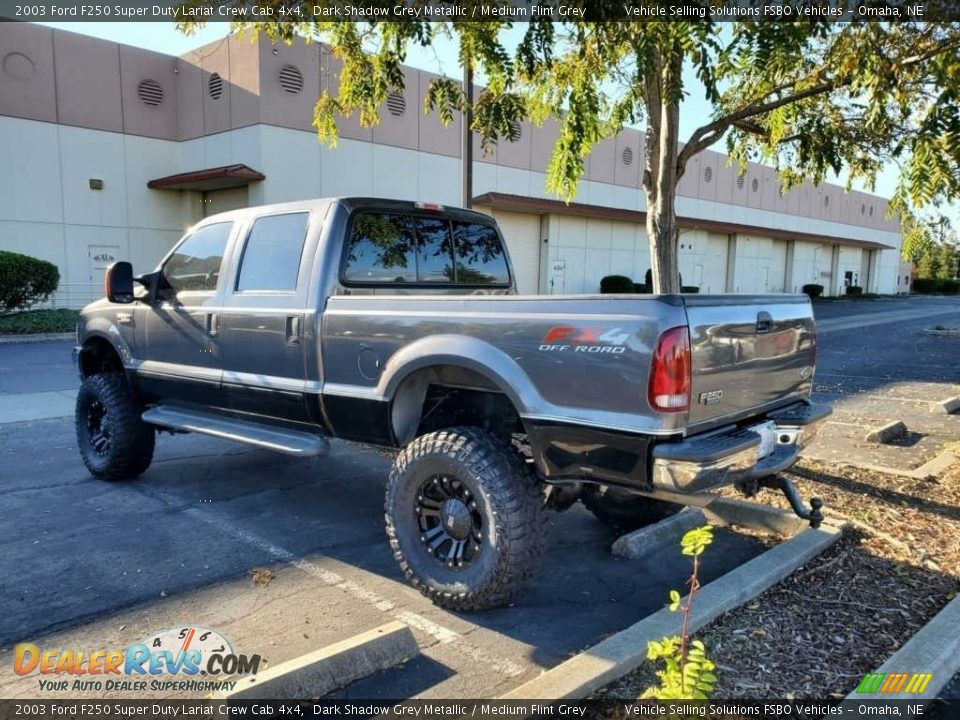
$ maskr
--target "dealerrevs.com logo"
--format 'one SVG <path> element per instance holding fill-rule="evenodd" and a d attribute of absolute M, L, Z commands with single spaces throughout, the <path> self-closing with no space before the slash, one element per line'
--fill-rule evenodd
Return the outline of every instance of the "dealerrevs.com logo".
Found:
<path fill-rule="evenodd" d="M 232 676 L 255 675 L 259 670 L 262 659 L 259 654 L 247 655 L 235 653 L 230 642 L 216 630 L 195 626 L 164 630 L 124 649 L 87 650 L 42 649 L 35 644 L 27 643 L 16 645 L 14 655 L 14 672 L 20 676 L 38 676 L 39 689 L 45 691 L 142 691 L 149 690 L 194 692 L 201 691 L 231 691 L 237 682 L 220 678 Z"/>

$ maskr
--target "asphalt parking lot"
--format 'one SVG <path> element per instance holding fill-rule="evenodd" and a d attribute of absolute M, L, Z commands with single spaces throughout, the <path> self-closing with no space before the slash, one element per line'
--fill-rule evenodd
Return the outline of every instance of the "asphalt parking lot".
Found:
<path fill-rule="evenodd" d="M 385 542 L 382 516 L 383 484 L 390 462 L 387 455 L 337 441 L 326 459 L 295 459 L 199 436 L 161 436 L 153 466 L 137 482 L 113 484 L 91 479 L 78 456 L 71 418 L 58 415 L 78 383 L 70 364 L 70 342 L 0 346 L 0 408 L 8 421 L 0 425 L 0 579 L 0 697 L 36 697 L 36 682 L 10 673 L 12 644 L 25 641 L 56 647 L 122 647 L 163 629 L 191 624 L 217 628 L 245 652 L 261 653 L 273 664 L 398 618 L 410 624 L 424 649 L 421 657 L 400 670 L 344 692 L 367 697 L 488 697 L 509 689 L 662 606 L 670 588 L 682 588 L 689 567 L 678 551 L 637 563 L 613 558 L 608 549 L 615 536 L 580 506 L 555 518 L 543 570 L 512 607 L 484 613 L 456 614 L 437 609 L 404 583 Z M 816 393 L 837 407 L 829 435 L 856 444 L 853 428 L 910 405 L 917 436 L 906 452 L 882 461 L 920 464 L 944 442 L 960 437 L 957 416 L 934 416 L 927 403 L 960 391 L 959 339 L 934 337 L 922 331 L 937 324 L 960 327 L 960 299 L 916 298 L 817 304 L 821 332 Z M 706 558 L 704 579 L 708 581 L 763 551 L 758 541 L 723 530 Z M 20 407 L 27 416 L 41 394 L 48 409 L 36 420 L 12 421 Z M 246 575 L 252 568 L 272 568 L 277 575 L 259 586 Z M 828 457 L 832 442 L 825 436 L 814 450 Z"/>

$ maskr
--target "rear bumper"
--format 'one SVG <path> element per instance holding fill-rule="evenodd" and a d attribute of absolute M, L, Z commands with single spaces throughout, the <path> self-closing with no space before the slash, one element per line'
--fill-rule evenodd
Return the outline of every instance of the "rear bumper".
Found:
<path fill-rule="evenodd" d="M 759 458 L 761 435 L 748 429 L 744 429 L 692 438 L 680 442 L 657 444 L 652 449 L 652 480 L 654 488 L 677 493 L 692 493 L 703 492 L 734 484 L 755 480 L 778 473 L 792 466 L 798 458 L 801 449 L 815 439 L 832 411 L 829 406 L 804 401 L 768 415 L 767 420 L 774 422 L 776 443 L 773 452 L 763 458 Z"/>

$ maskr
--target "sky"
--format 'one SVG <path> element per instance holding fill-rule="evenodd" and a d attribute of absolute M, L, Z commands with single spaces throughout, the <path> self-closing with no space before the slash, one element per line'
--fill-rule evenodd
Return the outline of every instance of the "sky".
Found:
<path fill-rule="evenodd" d="M 180 55 L 226 36 L 230 29 L 229 22 L 211 22 L 190 37 L 179 32 L 173 22 L 84 22 L 80 23 L 62 22 L 44 22 L 39 24 L 173 55 Z M 429 48 L 412 47 L 405 63 L 416 68 L 455 77 L 461 76 L 456 45 L 448 40 L 441 38 Z M 681 138 L 688 137 L 711 113 L 711 109 L 698 90 L 701 86 L 690 68 L 684 78 L 691 91 L 681 106 L 680 121 Z M 889 198 L 894 192 L 897 176 L 896 167 L 887 167 L 880 175 L 872 192 L 882 197 Z M 523 31 L 519 26 L 510 31 L 505 44 L 516 45 Z M 712 148 L 724 153 L 725 147 L 721 140 Z M 854 183 L 855 189 L 871 192 L 860 183 Z M 842 185 L 845 181 L 843 176 L 830 180 Z"/>

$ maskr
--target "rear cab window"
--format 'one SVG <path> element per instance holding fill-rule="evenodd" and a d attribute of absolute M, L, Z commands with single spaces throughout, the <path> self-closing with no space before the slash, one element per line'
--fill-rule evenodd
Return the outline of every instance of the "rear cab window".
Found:
<path fill-rule="evenodd" d="M 362 210 L 354 213 L 350 224 L 349 239 L 342 266 L 342 281 L 348 285 L 469 286 L 510 287 L 510 278 L 507 260 L 499 234 L 492 225 L 437 216 L 370 210 Z"/>

